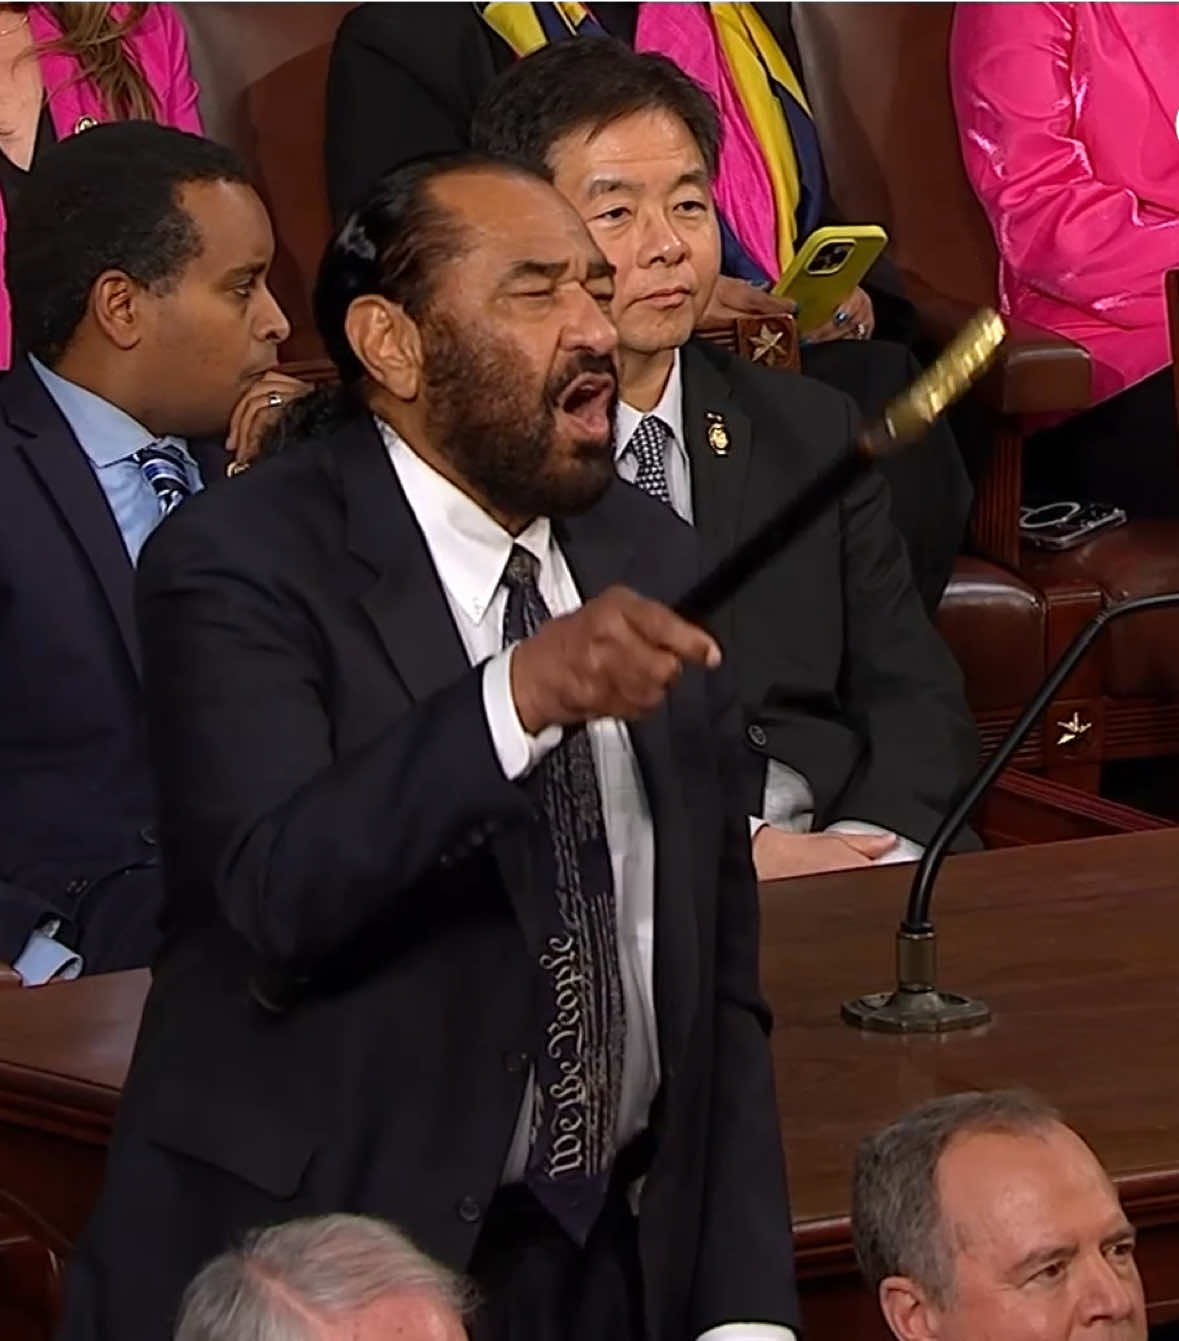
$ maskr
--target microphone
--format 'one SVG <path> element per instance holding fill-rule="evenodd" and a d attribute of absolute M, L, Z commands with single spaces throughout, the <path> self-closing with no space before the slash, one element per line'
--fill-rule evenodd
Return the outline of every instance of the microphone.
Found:
<path fill-rule="evenodd" d="M 887 406 L 881 418 L 865 427 L 830 466 L 727 555 L 677 602 L 673 610 L 683 618 L 698 624 L 718 609 L 789 542 L 798 531 L 843 492 L 847 485 L 877 457 L 896 451 L 921 437 L 930 424 L 976 380 L 990 364 L 1007 333 L 1003 321 L 993 310 L 984 309 L 968 322 L 928 370 Z"/>
<path fill-rule="evenodd" d="M 1108 624 L 1136 613 L 1179 607 L 1179 591 L 1127 600 L 1110 606 L 1094 617 L 1076 636 L 995 751 L 935 833 L 920 862 L 911 887 L 907 909 L 896 935 L 896 988 L 891 992 L 873 993 L 844 1002 L 840 1013 L 845 1022 L 860 1029 L 893 1033 L 938 1033 L 978 1026 L 990 1020 L 992 1012 L 983 1001 L 940 990 L 937 985 L 937 935 L 930 911 L 935 881 L 950 844 L 965 825 L 969 815 L 1030 732 L 1051 699 Z"/>

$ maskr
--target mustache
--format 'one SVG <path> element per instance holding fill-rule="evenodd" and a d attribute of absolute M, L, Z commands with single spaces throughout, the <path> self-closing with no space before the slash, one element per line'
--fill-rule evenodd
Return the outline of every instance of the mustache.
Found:
<path fill-rule="evenodd" d="M 587 351 L 572 357 L 566 365 L 549 378 L 545 388 L 545 401 L 549 408 L 556 409 L 564 393 L 577 378 L 587 374 L 609 377 L 615 384 L 615 392 L 617 388 L 617 374 L 613 359 L 607 355 L 595 355 Z"/>

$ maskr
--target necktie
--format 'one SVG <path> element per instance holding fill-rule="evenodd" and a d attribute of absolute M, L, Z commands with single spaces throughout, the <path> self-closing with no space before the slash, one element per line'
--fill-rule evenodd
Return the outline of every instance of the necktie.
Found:
<path fill-rule="evenodd" d="M 154 490 L 160 510 L 161 518 L 165 517 L 192 494 L 183 455 L 178 448 L 161 442 L 157 442 L 134 453 L 131 459 L 139 468 L 144 478 Z"/>
<path fill-rule="evenodd" d="M 640 422 L 626 447 L 634 456 L 638 464 L 638 470 L 634 483 L 638 487 L 670 507 L 672 503 L 665 470 L 665 453 L 669 430 L 662 420 L 654 415 L 647 415 Z"/>
<path fill-rule="evenodd" d="M 540 961 L 544 985 L 543 1032 L 536 1056 L 531 1144 L 524 1182 L 574 1241 L 584 1244 L 601 1210 L 614 1161 L 625 1039 L 625 1015 L 618 952 L 614 885 L 595 766 L 586 728 L 567 729 L 560 745 L 546 755 L 525 783 L 547 821 L 535 846 L 538 887 L 549 898 Z M 530 636 L 551 616 L 537 585 L 539 561 L 521 546 L 513 547 L 502 580 L 508 591 L 504 622 L 505 646 Z"/>

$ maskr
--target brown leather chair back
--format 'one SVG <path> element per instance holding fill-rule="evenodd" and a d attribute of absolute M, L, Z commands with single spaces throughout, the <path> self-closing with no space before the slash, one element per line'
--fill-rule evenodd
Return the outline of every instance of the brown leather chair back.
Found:
<path fill-rule="evenodd" d="M 189 3 L 177 5 L 187 30 L 194 74 L 201 87 L 201 109 L 207 134 L 235 148 L 250 169 L 274 221 L 278 247 L 271 285 L 292 324 L 292 336 L 282 351 L 285 360 L 314 358 L 322 352 L 311 317 L 310 295 L 321 254 L 331 231 L 324 170 L 324 99 L 331 44 L 341 19 L 354 6 L 344 3 Z"/>
<path fill-rule="evenodd" d="M 802 57 L 803 75 L 817 124 L 834 202 L 848 222 L 879 222 L 889 233 L 895 263 L 945 294 L 981 305 L 995 303 L 997 258 L 991 230 L 964 174 L 950 96 L 947 55 L 952 5 L 899 3 L 807 3 L 792 5 L 792 21 Z"/>

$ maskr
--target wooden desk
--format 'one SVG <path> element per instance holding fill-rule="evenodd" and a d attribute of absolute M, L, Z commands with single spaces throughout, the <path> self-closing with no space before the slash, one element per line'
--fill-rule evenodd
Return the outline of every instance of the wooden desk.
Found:
<path fill-rule="evenodd" d="M 849 1177 L 855 1147 L 863 1136 L 926 1096 L 963 1089 L 1028 1084 L 1059 1105 L 1113 1172 L 1130 1215 L 1141 1231 L 1140 1257 L 1154 1323 L 1179 1315 L 1179 830 L 957 857 L 948 864 L 935 908 L 940 929 L 944 985 L 986 997 L 996 1015 L 991 1025 L 970 1034 L 907 1039 L 855 1033 L 837 1018 L 842 998 L 891 985 L 893 936 L 911 872 L 894 868 L 784 882 L 763 888 L 763 978 L 777 1018 L 774 1051 L 795 1212 L 797 1253 L 808 1341 L 866 1341 L 884 1334 L 873 1301 L 856 1277 L 847 1218 Z M 64 1251 L 83 1224 L 99 1184 L 104 1150 L 147 984 L 147 973 L 130 973 L 26 992 L 0 992 L 0 1199 L 55 1250 Z"/>
<path fill-rule="evenodd" d="M 888 868 L 780 882 L 763 888 L 762 966 L 765 989 L 775 1011 L 774 1057 L 796 1225 L 796 1247 L 808 1341 L 887 1337 L 868 1292 L 857 1286 L 847 1216 L 853 1151 L 864 1136 L 927 1097 L 956 1091 L 1026 1085 L 1056 1104 L 1113 1173 L 1127 1211 L 1141 1233 L 1139 1253 L 1152 1324 L 1179 1318 L 1179 834 L 1168 831 L 969 855 L 948 862 L 933 907 L 940 935 L 942 986 L 985 998 L 995 1015 L 988 1027 L 966 1033 L 910 1038 L 860 1033 L 838 1019 L 842 999 L 892 987 L 894 930 L 903 910 L 912 869 Z"/>

